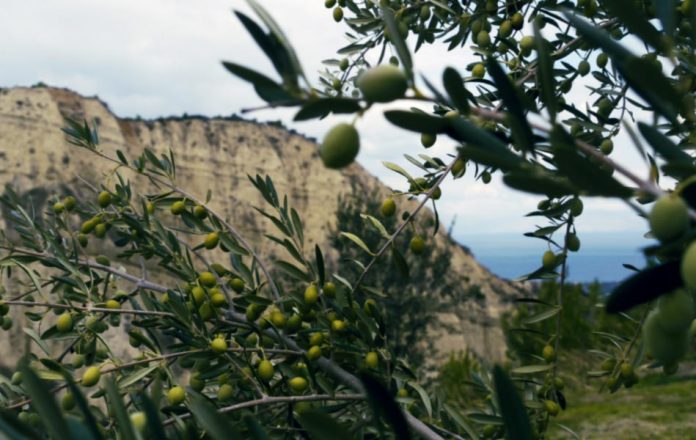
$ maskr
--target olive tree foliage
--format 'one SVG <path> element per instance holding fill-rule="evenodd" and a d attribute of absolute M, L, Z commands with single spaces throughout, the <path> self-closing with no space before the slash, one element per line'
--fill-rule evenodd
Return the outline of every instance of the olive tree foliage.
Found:
<path fill-rule="evenodd" d="M 528 406 L 531 435 L 542 436 L 550 418 L 566 406 L 557 375 L 556 355 L 561 337 L 568 257 L 582 246 L 574 220 L 584 212 L 583 197 L 618 198 L 631 208 L 656 241 L 644 249 L 647 265 L 616 287 L 607 303 L 607 312 L 619 314 L 641 304 L 654 303 L 634 322 L 629 335 L 606 333 L 610 348 L 593 352 L 614 362 L 612 367 L 590 372 L 604 379 L 602 388 L 614 392 L 639 380 L 638 369 L 662 366 L 667 374 L 675 371 L 688 348 L 695 311 L 692 290 L 696 285 L 696 252 L 691 225 L 696 218 L 693 179 L 696 169 L 689 151 L 695 144 L 694 77 L 695 7 L 688 1 L 613 0 L 465 1 L 325 1 L 335 21 L 345 23 L 350 44 L 337 50 L 339 57 L 328 61 L 318 87 L 308 83 L 293 49 L 270 17 L 259 14 L 268 32 L 242 14 L 237 14 L 275 66 L 281 82 L 227 61 L 228 71 L 250 82 L 270 107 L 299 107 L 294 120 L 321 118 L 331 114 L 354 114 L 353 123 L 340 123 L 327 132 L 318 152 L 327 167 L 340 168 L 351 163 L 360 151 L 360 118 L 379 112 L 398 129 L 415 132 L 426 150 L 444 136 L 460 144 L 445 158 L 426 154 L 404 158 L 420 172 L 415 177 L 395 162 L 384 165 L 405 178 L 404 189 L 394 192 L 394 199 L 420 197 L 419 207 L 440 196 L 439 184 L 451 175 L 459 179 L 467 168 L 485 185 L 495 172 L 512 189 L 539 195 L 542 200 L 529 212 L 543 224 L 526 235 L 549 243 L 538 267 L 520 279 L 557 279 L 560 287 L 554 302 L 541 302 L 533 297 L 522 300 L 536 303 L 537 313 L 524 321 L 527 327 L 551 320 L 541 336 L 545 343 L 532 364 L 518 365 L 509 372 L 522 391 L 537 402 Z M 413 54 L 428 44 L 443 44 L 451 51 L 466 51 L 465 64 L 442 67 L 442 79 L 420 76 Z M 644 170 L 632 170 L 613 158 L 614 140 L 622 133 L 644 160 Z M 509 436 L 514 405 L 506 406 L 501 398 L 488 415 L 502 414 Z M 372 105 L 389 102 L 402 109 L 379 110 Z M 501 436 L 503 428 L 489 428 L 486 435 Z M 387 241 L 377 254 L 386 252 L 393 240 Z M 565 99 L 572 94 L 587 99 Z M 402 225 L 417 215 L 415 209 Z"/>
<path fill-rule="evenodd" d="M 443 136 L 455 140 L 459 146 L 445 157 L 406 157 L 420 172 L 415 176 L 393 161 L 384 165 L 405 178 L 404 188 L 383 203 L 381 213 L 390 217 L 404 198 L 419 199 L 389 230 L 377 218 L 373 225 L 384 232 L 376 249 L 348 230 L 341 235 L 363 252 L 359 274 L 342 269 L 327 274 L 321 249 L 305 249 L 301 217 L 266 177 L 249 177 L 268 203 L 258 211 L 277 228 L 268 238 L 287 251 L 287 259 L 267 262 L 228 220 L 208 206 L 209 198 L 188 193 L 177 181 L 175 155 L 157 155 L 146 149 L 138 158 L 102 149 L 95 126 L 71 121 L 64 133 L 76 147 L 113 164 L 117 184 L 96 186 L 94 199 L 56 198 L 50 212 L 26 211 L 10 190 L 3 198 L 20 242 L 3 241 L 2 272 L 7 282 L 19 283 L 20 272 L 28 290 L 3 299 L 0 312 L 23 307 L 31 324 L 24 329 L 36 349 L 1 386 L 0 429 L 11 438 L 35 438 L 45 434 L 55 438 L 277 437 L 344 438 L 543 438 L 550 421 L 566 404 L 556 373 L 567 262 L 580 245 L 574 221 L 583 211 L 582 197 L 614 197 L 647 219 L 656 243 L 644 249 L 650 263 L 619 286 L 607 301 L 607 312 L 616 313 L 657 300 L 637 321 L 632 335 L 609 335 L 612 352 L 598 351 L 616 362 L 598 373 L 612 392 L 636 382 L 640 368 L 659 366 L 672 373 L 688 347 L 694 307 L 690 289 L 696 287 L 696 247 L 693 242 L 694 166 L 689 150 L 694 140 L 694 8 L 688 2 L 615 0 L 556 1 L 326 0 L 335 20 L 348 27 L 351 41 L 328 66 L 318 85 L 310 84 L 293 47 L 269 13 L 250 0 L 256 19 L 236 11 L 238 19 L 273 63 L 278 80 L 234 62 L 223 63 L 231 73 L 251 83 L 267 107 L 297 107 L 296 120 L 319 118 L 335 113 L 354 115 L 353 123 L 340 123 L 327 133 L 318 153 L 326 166 L 339 169 L 351 163 L 360 150 L 359 119 L 378 112 L 373 103 L 394 102 L 402 109 L 382 112 L 396 128 L 415 132 L 426 149 Z M 428 393 L 408 366 L 392 355 L 380 308 L 367 300 L 376 293 L 362 283 L 389 252 L 397 269 L 409 264 L 403 253 L 421 254 L 440 223 L 410 239 L 408 251 L 394 245 L 427 203 L 438 199 L 442 180 L 462 177 L 467 170 L 485 185 L 495 172 L 511 188 L 541 196 L 530 214 L 545 223 L 527 235 L 549 243 L 540 266 L 524 279 L 558 279 L 560 287 L 553 304 L 526 297 L 541 309 L 525 323 L 554 322 L 543 336 L 545 345 L 531 363 L 472 374 L 472 380 L 486 405 L 467 413 Z M 426 44 L 443 44 L 453 51 L 466 51 L 477 60 L 470 65 L 443 66 L 442 80 L 420 76 L 411 56 Z M 647 172 L 631 170 L 611 158 L 614 137 L 627 132 L 646 163 Z M 139 354 L 131 359 L 115 358 L 101 333 L 129 317 L 128 337 Z M 116 259 L 90 257 L 83 249 L 87 242 L 108 237 L 118 248 Z M 156 190 L 137 191 L 121 172 L 126 169 L 147 179 Z M 219 247 L 227 253 L 224 261 L 213 261 L 208 251 Z M 68 348 L 56 355 L 48 341 L 62 340 Z M 588 102 L 565 100 L 571 91 L 582 91 Z M 155 280 L 146 268 L 155 263 L 165 275 Z M 671 189 L 664 184 L 664 175 L 678 182 Z M 1 325 L 6 329 L 14 324 L 6 315 Z M 648 215 L 643 205 L 658 200 Z M 638 113 L 649 116 L 636 124 L 633 118 Z"/>
<path fill-rule="evenodd" d="M 395 356 L 406 360 L 415 367 L 422 366 L 426 359 L 434 356 L 432 344 L 427 335 L 432 331 L 456 332 L 460 330 L 439 322 L 438 314 L 447 312 L 469 300 L 475 300 L 466 287 L 466 275 L 452 269 L 452 250 L 440 245 L 429 245 L 418 255 L 404 251 L 405 265 L 394 262 L 395 254 L 376 263 L 375 268 L 365 278 L 363 289 L 366 293 L 358 292 L 364 298 L 357 298 L 360 302 L 368 300 L 378 305 L 383 312 L 387 338 Z M 385 216 L 381 207 L 383 203 L 378 193 L 357 185 L 351 192 L 340 198 L 333 232 L 333 245 L 344 262 L 357 261 L 354 265 L 342 264 L 344 273 L 352 277 L 358 277 L 363 267 L 359 262 L 364 251 L 341 235 L 341 231 L 348 231 L 359 236 L 370 249 L 377 248 L 385 238 L 384 230 L 395 230 L 399 221 L 396 214 Z M 424 216 L 413 223 L 414 227 L 394 240 L 394 248 L 404 250 L 408 249 L 410 240 L 428 228 L 433 219 Z M 374 227 L 377 221 L 384 227 Z M 439 280 L 436 284 L 431 280 Z"/>

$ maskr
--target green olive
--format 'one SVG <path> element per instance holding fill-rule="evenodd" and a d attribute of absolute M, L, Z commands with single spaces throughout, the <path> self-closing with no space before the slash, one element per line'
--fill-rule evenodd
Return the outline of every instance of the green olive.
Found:
<path fill-rule="evenodd" d="M 370 102 L 387 103 L 403 97 L 408 87 L 407 77 L 400 68 L 390 64 L 383 64 L 370 69 L 360 75 L 357 84 L 365 99 Z"/>
<path fill-rule="evenodd" d="M 100 192 L 97 199 L 99 206 L 103 208 L 108 207 L 111 203 L 112 198 L 110 193 L 107 191 L 104 191 Z"/>
<path fill-rule="evenodd" d="M 319 154 L 325 166 L 329 168 L 336 169 L 344 168 L 349 165 L 355 160 L 360 148 L 360 141 L 359 134 L 355 128 L 351 124 L 341 123 L 332 128 L 326 135 L 320 147 Z"/>
<path fill-rule="evenodd" d="M 257 371 L 259 378 L 265 382 L 269 382 L 273 378 L 274 374 L 274 368 L 273 364 L 269 361 L 264 359 L 260 362 L 258 366 Z"/>
<path fill-rule="evenodd" d="M 666 332 L 660 324 L 660 319 L 656 310 L 653 310 L 647 317 L 643 326 L 643 335 L 647 351 L 656 359 L 664 364 L 672 363 L 681 359 L 688 351 L 690 339 L 688 331 L 674 333 Z"/>
<path fill-rule="evenodd" d="M 684 289 L 678 289 L 673 292 L 660 296 L 657 301 L 656 308 L 657 313 L 655 319 L 659 326 L 669 333 L 679 333 L 687 331 L 696 316 L 696 308 L 692 295 Z"/>
<path fill-rule="evenodd" d="M 409 248 L 411 252 L 412 252 L 416 255 L 422 255 L 425 250 L 425 242 L 423 238 L 421 236 L 417 235 L 412 238 L 409 244 Z"/>
<path fill-rule="evenodd" d="M 172 204 L 170 208 L 170 212 L 174 215 L 181 215 L 186 209 L 186 203 L 183 201 L 177 201 Z"/>
<path fill-rule="evenodd" d="M 217 278 L 216 277 L 213 273 L 205 271 L 207 272 L 201 272 L 198 278 L 199 283 L 204 286 L 207 287 L 211 287 L 215 286 L 217 282 Z"/>
<path fill-rule="evenodd" d="M 343 18 L 343 10 L 341 7 L 337 7 L 333 9 L 333 17 L 336 22 L 340 22 Z"/>
<path fill-rule="evenodd" d="M 381 207 L 381 214 L 385 217 L 391 217 L 395 214 L 396 210 L 396 206 L 395 202 L 393 198 L 389 197 L 390 198 L 385 199 L 382 204 Z"/>
<path fill-rule="evenodd" d="M 425 148 L 429 148 L 433 146 L 435 143 L 437 139 L 437 135 L 434 133 L 422 133 L 421 136 L 421 143 Z"/>
<path fill-rule="evenodd" d="M 167 400 L 170 406 L 174 406 L 179 405 L 184 402 L 186 396 L 186 392 L 183 388 L 179 386 L 175 386 L 170 389 L 167 394 Z"/>
<path fill-rule="evenodd" d="M 485 76 L 486 70 L 484 64 L 480 63 L 478 63 L 473 67 L 472 72 L 472 76 L 475 78 L 481 79 Z"/>
<path fill-rule="evenodd" d="M 548 250 L 543 254 L 542 259 L 542 266 L 546 269 L 553 269 L 556 265 L 556 257 L 552 250 Z"/>
<path fill-rule="evenodd" d="M 63 333 L 67 332 L 71 330 L 73 326 L 73 320 L 70 312 L 63 312 L 58 318 L 56 323 L 56 327 L 59 332 Z"/>
<path fill-rule="evenodd" d="M 204 240 L 204 247 L 207 249 L 214 249 L 218 244 L 220 240 L 219 235 L 217 232 L 212 232 L 208 234 L 207 234 Z"/>
<path fill-rule="evenodd" d="M 688 207 L 682 198 L 671 194 L 660 197 L 654 205 L 648 217 L 649 222 L 653 235 L 658 239 L 663 242 L 672 240 L 684 234 L 689 226 L 689 220 Z"/>

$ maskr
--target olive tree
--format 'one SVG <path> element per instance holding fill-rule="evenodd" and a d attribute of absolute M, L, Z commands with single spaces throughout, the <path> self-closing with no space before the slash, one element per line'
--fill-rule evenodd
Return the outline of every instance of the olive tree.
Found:
<path fill-rule="evenodd" d="M 360 149 L 359 120 L 380 110 L 372 105 L 390 102 L 403 108 L 382 113 L 395 128 L 415 132 L 426 149 L 445 136 L 459 145 L 443 158 L 426 154 L 404 158 L 420 171 L 415 176 L 393 161 L 385 165 L 404 178 L 404 186 L 382 204 L 382 213 L 393 213 L 398 199 L 418 201 L 389 230 L 374 218 L 383 237 L 376 248 L 348 230 L 341 233 L 365 254 L 358 274 L 341 269 L 327 275 L 321 249 L 304 250 L 301 216 L 275 190 L 270 177 L 249 177 L 269 205 L 261 210 L 278 230 L 268 238 L 284 248 L 292 261 L 278 260 L 273 269 L 231 223 L 177 183 L 175 157 L 146 150 L 138 158 L 100 149 L 96 127 L 72 121 L 65 131 L 69 141 L 99 158 L 147 179 L 158 190 L 137 191 L 124 177 L 113 187 L 96 187 L 94 200 L 56 199 L 51 213 L 30 213 L 9 192 L 4 198 L 21 241 L 4 241 L 3 274 L 24 273 L 34 287 L 20 296 L 3 299 L 2 312 L 17 307 L 59 310 L 58 316 L 30 311 L 27 317 L 51 326 L 40 334 L 27 328 L 39 351 L 25 359 L 1 389 L 5 408 L 0 427 L 10 436 L 95 437 L 190 437 L 267 436 L 441 438 L 544 438 L 550 422 L 566 405 L 556 362 L 562 328 L 568 257 L 581 247 L 574 220 L 583 213 L 583 197 L 609 197 L 623 200 L 658 241 L 644 249 L 648 262 L 609 296 L 605 310 L 615 314 L 652 301 L 627 335 L 610 335 L 612 350 L 600 351 L 602 368 L 590 373 L 604 379 L 604 388 L 613 392 L 638 380 L 641 368 L 662 366 L 667 374 L 675 371 L 688 348 L 695 311 L 692 290 L 696 285 L 694 162 L 688 151 L 695 142 L 693 24 L 696 11 L 689 1 L 583 0 L 456 1 L 434 0 L 325 0 L 334 20 L 349 28 L 350 44 L 340 49 L 315 86 L 310 83 L 290 42 L 268 12 L 248 0 L 258 19 L 235 13 L 278 72 L 275 79 L 234 62 L 222 63 L 232 74 L 252 84 L 265 107 L 296 107 L 295 121 L 352 113 L 354 122 L 337 124 L 325 134 L 318 153 L 327 168 L 342 168 L 353 162 Z M 524 325 L 544 324 L 544 346 L 532 363 L 515 365 L 506 373 L 500 366 L 474 377 L 487 405 L 464 414 L 419 385 L 416 374 L 391 353 L 381 312 L 363 281 L 388 252 L 397 268 L 408 264 L 404 253 L 421 254 L 431 235 L 421 230 L 404 249 L 397 240 L 429 202 L 439 198 L 443 180 L 462 177 L 467 170 L 485 185 L 495 172 L 511 188 L 540 196 L 530 213 L 545 223 L 527 235 L 549 243 L 538 267 L 522 279 L 559 279 L 558 295 L 553 303 L 523 298 L 540 306 Z M 441 81 L 419 76 L 412 54 L 431 43 L 467 53 L 475 62 L 443 68 Z M 141 351 L 134 359 L 115 359 L 99 334 L 130 316 L 130 342 Z M 647 164 L 646 178 L 612 158 L 613 139 L 626 132 Z M 109 236 L 120 249 L 116 261 L 87 255 L 82 248 L 88 241 Z M 166 275 L 157 282 L 144 271 L 125 270 L 141 260 L 157 264 Z M 45 345 L 51 339 L 65 340 L 69 348 L 55 357 Z M 207 251 L 218 246 L 230 255 L 227 262 L 210 261 Z M 587 97 L 584 103 L 565 99 L 571 91 Z M 45 301 L 25 300 L 36 291 Z"/>

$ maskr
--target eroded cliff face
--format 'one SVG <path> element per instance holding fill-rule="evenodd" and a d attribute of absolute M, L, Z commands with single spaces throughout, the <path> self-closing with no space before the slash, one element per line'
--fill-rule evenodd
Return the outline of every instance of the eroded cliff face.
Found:
<path fill-rule="evenodd" d="M 116 149 L 121 149 L 129 158 L 141 154 L 144 146 L 163 154 L 171 147 L 176 157 L 178 180 L 188 191 L 203 199 L 209 189 L 214 194 L 209 206 L 222 213 L 253 243 L 264 258 L 272 259 L 282 252 L 268 240 L 261 239 L 263 233 L 272 230 L 272 225 L 253 211 L 252 206 L 263 206 L 262 197 L 247 179 L 247 175 L 266 174 L 272 177 L 279 194 L 287 194 L 291 204 L 301 215 L 305 225 L 306 250 L 311 250 L 317 242 L 324 250 L 329 248 L 331 226 L 341 192 L 350 191 L 355 185 L 387 194 L 388 189 L 356 163 L 341 172 L 325 169 L 319 159 L 315 141 L 275 126 L 246 121 L 217 118 L 176 118 L 147 121 L 117 118 L 99 99 L 83 97 L 69 90 L 50 88 L 12 88 L 0 90 L 0 186 L 11 184 L 21 192 L 30 191 L 39 203 L 54 194 L 62 195 L 66 189 L 89 196 L 84 181 L 113 183 L 112 165 L 67 143 L 61 130 L 66 116 L 97 121 L 100 127 L 101 149 L 113 156 Z M 470 349 L 491 361 L 504 358 L 505 346 L 498 316 L 509 306 L 510 298 L 518 293 L 518 287 L 496 277 L 476 262 L 473 256 L 442 233 L 438 235 L 438 245 L 451 247 L 453 265 L 468 285 L 479 287 L 486 301 L 470 301 L 440 317 L 449 330 L 434 330 L 428 339 L 433 342 L 441 357 L 452 351 Z M 21 354 L 22 322 L 9 333 L 0 333 L 0 341 L 13 342 L 0 344 L 0 364 L 9 365 Z M 122 341 L 122 350 L 127 350 L 127 341 Z"/>

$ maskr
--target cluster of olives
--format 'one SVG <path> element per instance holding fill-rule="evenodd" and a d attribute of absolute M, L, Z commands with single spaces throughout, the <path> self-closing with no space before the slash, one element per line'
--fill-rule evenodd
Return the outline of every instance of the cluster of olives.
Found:
<path fill-rule="evenodd" d="M 605 383 L 606 388 L 612 392 L 614 392 L 622 386 L 629 389 L 639 382 L 640 379 L 633 366 L 629 362 L 623 361 L 621 362 L 613 357 L 605 358 L 600 367 L 601 370 L 609 374 L 609 376 Z"/>
<path fill-rule="evenodd" d="M 96 238 L 104 238 L 111 226 L 109 219 L 110 217 L 108 213 L 104 211 L 97 214 L 91 218 L 83 222 L 77 235 L 77 239 L 82 247 L 86 247 L 88 243 L 88 237 L 91 232 Z M 75 199 L 68 196 L 61 202 L 54 203 L 54 212 L 59 213 L 64 211 L 71 211 L 76 205 Z M 111 193 L 107 191 L 101 191 L 97 197 L 97 204 L 100 208 L 105 209 L 109 207 L 113 201 L 113 197 Z M 59 205 L 57 210 L 55 205 Z M 71 199 L 71 203 L 67 202 Z"/>
<path fill-rule="evenodd" d="M 693 297 L 686 289 L 678 289 L 671 293 L 663 295 L 659 298 L 655 307 L 648 315 L 643 326 L 643 336 L 648 353 L 663 365 L 665 373 L 672 373 L 676 371 L 678 363 L 687 353 L 693 336 L 693 323 L 696 316 L 696 308 Z"/>
<path fill-rule="evenodd" d="M 690 242 L 681 257 L 681 276 L 685 287 L 659 297 L 655 306 L 644 322 L 643 335 L 648 352 L 663 365 L 666 373 L 676 371 L 678 361 L 687 353 L 693 333 L 694 321 L 696 317 L 696 307 L 693 293 L 696 289 L 696 242 Z M 672 193 L 661 197 L 656 201 L 648 217 L 652 235 L 666 245 L 685 236 L 690 229 L 690 217 L 688 204 L 677 194 Z"/>
<path fill-rule="evenodd" d="M 216 273 L 205 271 L 198 274 L 197 282 L 183 287 L 188 299 L 186 303 L 189 309 L 193 311 L 197 311 L 200 318 L 204 321 L 208 321 L 213 319 L 220 314 L 221 309 L 225 309 L 229 306 L 228 299 L 224 291 L 220 286 L 218 280 L 223 281 L 225 285 L 237 293 L 242 293 L 245 288 L 245 284 L 244 280 L 234 274 L 223 266 L 217 263 L 213 263 L 211 267 Z M 162 297 L 162 302 L 167 303 L 169 299 L 168 294 L 165 293 Z"/>
<path fill-rule="evenodd" d="M 355 312 L 329 308 L 337 294 L 338 287 L 333 282 L 326 282 L 321 289 L 314 283 L 308 284 L 301 296 L 270 305 L 266 302 L 249 302 L 245 311 L 247 321 L 259 329 L 231 337 L 218 333 L 209 343 L 210 351 L 220 356 L 220 361 L 211 365 L 185 359 L 180 362 L 181 367 L 193 369 L 188 386 L 197 391 L 203 390 L 212 378 L 217 380 L 217 400 L 224 402 L 231 400 L 237 393 L 249 388 L 250 381 L 255 379 L 270 387 L 285 386 L 291 394 L 301 394 L 310 389 L 312 381 L 305 360 L 311 363 L 330 352 L 334 343 L 345 344 L 354 334 L 352 328 L 355 317 Z M 304 356 L 298 354 L 279 361 L 265 357 L 262 353 L 275 347 L 276 341 L 262 330 L 271 330 L 293 337 L 306 352 Z M 231 347 L 241 349 L 248 348 L 254 350 L 258 348 L 259 355 L 252 358 L 251 364 L 240 369 L 239 374 L 230 374 L 228 370 L 216 365 L 225 365 L 224 357 Z M 378 369 L 380 364 L 379 351 L 369 350 L 364 353 L 362 363 L 365 369 Z M 204 272 L 198 276 L 198 286 L 208 289 L 214 288 L 217 282 L 215 274 Z M 379 314 L 376 302 L 368 298 L 361 312 L 368 316 L 375 317 Z M 295 411 L 299 412 L 309 404 L 295 404 Z M 238 283 L 236 291 L 241 292 L 245 285 Z M 181 400 L 185 397 L 172 398 L 169 402 Z M 194 286 L 190 293 L 195 299 Z M 243 302 L 246 297 L 239 297 Z M 182 394 L 177 390 L 177 397 Z"/>
<path fill-rule="evenodd" d="M 581 215 L 584 209 L 584 205 L 581 199 L 577 198 L 573 198 L 565 201 L 554 201 L 547 199 L 540 201 L 537 206 L 538 210 L 553 218 L 560 219 L 566 214 L 572 217 L 577 217 Z M 561 256 L 557 255 L 551 250 L 546 250 L 542 256 L 542 267 L 546 270 L 552 270 L 558 266 L 562 261 Z M 581 244 L 580 240 L 574 230 L 570 230 L 565 237 L 565 247 L 568 251 L 573 252 L 579 251 Z"/>

